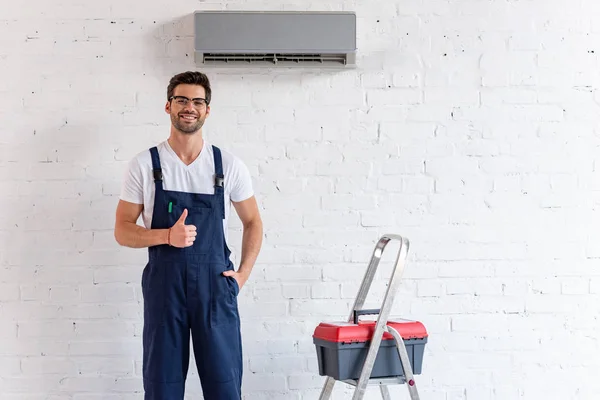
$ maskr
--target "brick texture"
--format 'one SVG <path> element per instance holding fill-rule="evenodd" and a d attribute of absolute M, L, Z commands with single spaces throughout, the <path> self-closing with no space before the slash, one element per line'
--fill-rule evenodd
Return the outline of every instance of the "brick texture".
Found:
<path fill-rule="evenodd" d="M 0 398 L 4 400 L 141 400 L 141 344 L 142 304 L 140 279 L 147 252 L 119 247 L 111 235 L 121 179 L 128 159 L 168 136 L 169 118 L 163 111 L 167 81 L 172 74 L 193 68 L 192 13 L 198 9 L 265 10 L 356 10 L 358 18 L 358 69 L 343 71 L 257 69 L 207 70 L 214 87 L 213 112 L 206 125 L 206 139 L 239 155 L 250 168 L 265 223 L 265 245 L 250 281 L 239 296 L 243 324 L 245 361 L 244 400 L 316 400 L 323 380 L 318 375 L 311 333 L 320 320 L 345 319 L 378 236 L 386 232 L 406 235 L 411 243 L 406 273 L 394 310 L 395 315 L 423 321 L 431 333 L 419 382 L 422 398 L 435 400 L 597 399 L 600 388 L 600 233 L 600 64 L 600 6 L 592 0 L 483 1 L 479 0 L 269 1 L 134 1 L 32 0 L 26 5 L 0 0 L 0 256 Z M 396 251 L 390 244 L 367 305 L 376 306 Z M 230 234 L 235 258 L 240 255 L 240 222 L 233 218 Z M 202 398 L 194 367 L 188 380 L 188 399 Z M 350 399 L 352 391 L 338 383 L 333 399 Z M 404 388 L 394 388 L 397 398 L 409 398 Z M 369 390 L 367 399 L 380 399 L 376 390 Z"/>

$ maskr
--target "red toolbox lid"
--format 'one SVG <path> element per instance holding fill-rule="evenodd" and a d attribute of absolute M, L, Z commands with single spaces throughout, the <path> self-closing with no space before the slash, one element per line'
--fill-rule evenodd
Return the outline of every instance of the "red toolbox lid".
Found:
<path fill-rule="evenodd" d="M 358 324 L 347 322 L 321 322 L 314 332 L 313 337 L 331 342 L 341 342 L 348 343 L 365 342 L 371 339 L 374 332 L 376 321 L 359 321 Z M 413 321 L 401 319 L 389 320 L 387 324 L 399 332 L 403 339 L 422 339 L 428 336 L 426 329 L 423 324 L 417 321 Z M 382 340 L 390 340 L 394 338 L 391 334 L 384 332 Z"/>

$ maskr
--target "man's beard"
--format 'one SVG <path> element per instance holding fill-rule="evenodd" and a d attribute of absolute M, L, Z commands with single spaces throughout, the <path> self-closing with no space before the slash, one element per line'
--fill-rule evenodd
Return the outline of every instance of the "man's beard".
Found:
<path fill-rule="evenodd" d="M 171 119 L 172 123 L 176 129 L 185 134 L 193 134 L 200 130 L 205 122 L 205 118 L 201 118 L 200 114 L 181 113 L 179 114 L 171 114 Z M 193 115 L 197 117 L 195 123 L 187 123 L 183 121 L 180 117 L 184 115 Z"/>

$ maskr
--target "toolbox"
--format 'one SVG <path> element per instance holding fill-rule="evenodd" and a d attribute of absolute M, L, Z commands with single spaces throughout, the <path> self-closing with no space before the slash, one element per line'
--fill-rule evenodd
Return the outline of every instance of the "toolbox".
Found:
<path fill-rule="evenodd" d="M 313 335 L 313 342 L 316 348 L 320 376 L 329 376 L 337 380 L 358 379 L 367 356 L 371 338 L 374 332 L 376 321 L 357 321 L 357 323 L 347 322 L 324 322 L 317 326 Z M 394 321 L 388 321 L 387 325 L 397 330 L 404 341 L 414 374 L 421 374 L 423 356 L 428 334 L 423 324 L 416 321 L 398 319 Z M 394 339 L 387 331 L 383 336 L 370 377 L 377 378 L 399 376 L 405 376 Z"/>

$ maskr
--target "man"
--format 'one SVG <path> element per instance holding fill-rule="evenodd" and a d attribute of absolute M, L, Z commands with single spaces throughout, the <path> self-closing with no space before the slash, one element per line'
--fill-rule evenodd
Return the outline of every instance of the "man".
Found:
<path fill-rule="evenodd" d="M 248 169 L 238 158 L 207 143 L 202 136 L 202 127 L 210 112 L 211 87 L 207 76 L 198 72 L 184 72 L 173 77 L 168 84 L 165 110 L 171 117 L 170 137 L 159 145 L 139 154 L 130 162 L 116 212 L 115 237 L 119 245 L 137 248 L 149 247 L 149 261 L 141 276 L 144 301 L 143 351 L 143 376 L 145 399 L 160 400 L 182 400 L 189 362 L 190 333 L 205 400 L 237 400 L 241 399 L 242 353 L 237 295 L 249 277 L 262 243 L 262 225 Z M 243 224 L 242 251 L 239 269 L 234 271 L 226 236 L 230 204 L 234 207 Z M 145 228 L 135 224 L 141 213 Z"/>

